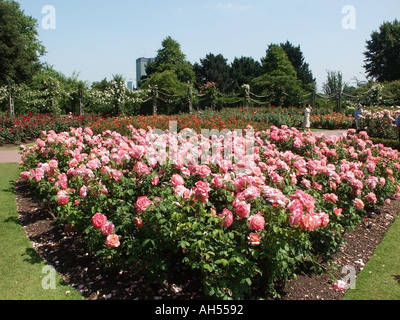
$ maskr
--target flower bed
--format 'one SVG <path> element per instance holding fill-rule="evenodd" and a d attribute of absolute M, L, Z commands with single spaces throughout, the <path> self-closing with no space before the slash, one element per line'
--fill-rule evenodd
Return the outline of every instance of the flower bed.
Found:
<path fill-rule="evenodd" d="M 360 127 L 368 133 L 371 137 L 385 139 L 389 139 L 393 140 L 398 141 L 398 133 L 397 128 L 395 124 L 396 119 L 400 114 L 400 107 L 394 107 L 391 109 L 384 109 L 368 110 L 364 110 L 363 114 L 360 118 Z"/>
<path fill-rule="evenodd" d="M 42 131 L 47 130 L 53 130 L 57 132 L 62 132 L 67 130 L 71 127 L 80 127 L 85 125 L 98 119 L 98 117 L 92 116 L 82 116 L 72 115 L 72 114 L 63 116 L 59 115 L 43 114 L 35 114 L 29 113 L 28 115 L 16 116 L 0 116 L 0 146 L 6 144 L 19 144 L 39 137 Z"/>
<path fill-rule="evenodd" d="M 400 197 L 400 161 L 398 152 L 380 145 L 373 145 L 364 131 L 357 136 L 354 130 L 349 130 L 348 136 L 328 138 L 284 127 L 255 132 L 252 128 L 242 131 L 218 131 L 204 130 L 200 133 L 188 129 L 178 132 L 176 123 L 170 123 L 170 131 L 136 129 L 131 126 L 129 136 L 109 131 L 97 135 L 89 128 L 80 128 L 58 134 L 54 132 L 43 133 L 36 145 L 23 153 L 24 171 L 20 177 L 27 179 L 53 210 L 59 221 L 83 235 L 89 248 L 104 268 L 130 269 L 142 274 L 150 281 L 165 281 L 176 268 L 193 270 L 201 279 L 205 294 L 211 297 L 240 299 L 251 295 L 254 287 L 274 295 L 276 282 L 292 279 L 299 267 L 316 267 L 321 258 L 327 258 L 341 246 L 344 232 L 360 223 L 367 210 L 389 201 L 392 196 Z"/>

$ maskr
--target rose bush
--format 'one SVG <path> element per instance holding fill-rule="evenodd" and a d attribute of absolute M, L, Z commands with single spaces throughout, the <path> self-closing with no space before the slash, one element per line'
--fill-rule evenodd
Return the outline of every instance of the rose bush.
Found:
<path fill-rule="evenodd" d="M 276 295 L 275 285 L 294 276 L 299 268 L 310 267 L 316 268 L 321 258 L 329 258 L 343 243 L 343 233 L 360 223 L 367 210 L 400 195 L 400 163 L 399 152 L 371 142 L 365 131 L 357 135 L 354 129 L 341 137 L 327 137 L 284 127 L 255 132 L 249 127 L 244 132 L 213 132 L 207 136 L 188 130 L 178 132 L 139 129 L 129 126 L 130 134 L 125 136 L 113 131 L 96 134 L 89 128 L 79 128 L 57 134 L 53 131 L 43 132 L 36 145 L 24 151 L 22 179 L 28 180 L 46 202 L 56 210 L 59 221 L 83 235 L 91 251 L 105 268 L 127 269 L 145 275 L 150 282 L 157 280 L 162 283 L 176 270 L 193 270 L 187 275 L 200 277 L 206 296 L 237 299 L 247 297 L 257 288 Z"/>

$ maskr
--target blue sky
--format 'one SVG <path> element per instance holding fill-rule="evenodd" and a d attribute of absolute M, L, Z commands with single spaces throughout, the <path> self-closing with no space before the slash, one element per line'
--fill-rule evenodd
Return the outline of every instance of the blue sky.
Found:
<path fill-rule="evenodd" d="M 276 1 L 260 0 L 165 0 L 149 0 L 143 1 L 125 0 L 18 0 L 25 13 L 37 19 L 39 27 L 39 38 L 47 49 L 47 53 L 43 60 L 70 77 L 74 72 L 79 73 L 79 79 L 90 82 L 99 81 L 105 78 L 111 79 L 113 74 L 122 74 L 127 80 L 136 78 L 136 59 L 140 57 L 154 57 L 161 46 L 162 40 L 169 36 L 179 42 L 183 52 L 191 63 L 198 62 L 209 53 L 221 54 L 231 63 L 235 57 L 247 56 L 259 60 L 264 57 L 269 44 L 289 41 L 296 46 L 300 45 L 305 57 L 320 87 L 326 79 L 326 70 L 341 71 L 346 81 L 354 85 L 353 78 L 365 81 L 364 58 L 365 45 L 371 34 L 385 21 L 392 21 L 400 18 L 400 0 L 280 0 Z M 46 29 L 44 24 L 49 16 L 42 10 L 48 4 L 55 9 L 55 29 Z M 346 6 L 351 6 L 355 11 L 341 11 Z"/>

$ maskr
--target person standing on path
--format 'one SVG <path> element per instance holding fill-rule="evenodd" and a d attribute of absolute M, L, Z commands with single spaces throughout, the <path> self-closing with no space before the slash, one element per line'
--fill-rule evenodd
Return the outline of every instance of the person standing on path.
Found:
<path fill-rule="evenodd" d="M 311 123 L 310 116 L 311 118 L 312 106 L 309 104 L 308 103 L 305 109 L 304 120 L 303 127 L 308 130 L 310 129 Z"/>
<path fill-rule="evenodd" d="M 356 111 L 355 109 L 354 117 L 356 128 L 356 130 L 360 130 L 360 122 L 359 124 L 360 117 L 363 113 L 362 105 L 360 103 L 357 107 Z"/>

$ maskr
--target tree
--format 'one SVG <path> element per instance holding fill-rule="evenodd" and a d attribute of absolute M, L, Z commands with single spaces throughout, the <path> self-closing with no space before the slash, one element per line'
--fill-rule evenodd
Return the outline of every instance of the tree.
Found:
<path fill-rule="evenodd" d="M 262 74 L 262 67 L 260 62 L 256 61 L 250 57 L 242 57 L 240 58 L 235 58 L 231 65 L 231 70 L 232 74 L 231 76 L 234 83 L 234 90 L 239 90 L 242 86 L 246 84 L 250 84 L 252 80 Z"/>
<path fill-rule="evenodd" d="M 206 83 L 210 82 L 214 82 L 218 88 L 221 92 L 226 93 L 232 88 L 231 69 L 226 60 L 221 54 L 215 55 L 209 52 L 204 59 L 200 59 L 200 64 L 196 63 L 194 66 L 197 82 L 198 87 L 200 87 Z"/>
<path fill-rule="evenodd" d="M 146 72 L 149 77 L 155 72 L 161 73 L 168 70 L 172 70 L 176 73 L 178 80 L 184 83 L 194 83 L 195 79 L 195 75 L 192 64 L 186 60 L 186 56 L 181 50 L 180 44 L 169 36 L 162 41 L 162 48 L 158 50 L 158 53 L 154 61 L 146 66 Z"/>
<path fill-rule="evenodd" d="M 400 80 L 400 23 L 397 19 L 392 22 L 384 22 L 380 27 L 379 31 L 374 31 L 371 35 L 371 39 L 367 41 L 366 51 L 364 53 L 365 58 L 365 63 L 364 67 L 368 76 L 369 77 L 379 82 Z"/>
<path fill-rule="evenodd" d="M 40 70 L 41 65 L 38 59 L 45 54 L 45 48 L 37 38 L 38 34 L 37 27 L 37 22 L 34 18 L 25 15 L 17 2 L 10 0 L 0 0 L 0 85 L 7 85 L 12 82 L 19 83 L 30 81 L 35 73 Z"/>
<path fill-rule="evenodd" d="M 348 83 L 344 82 L 342 73 L 339 71 L 329 71 L 328 69 L 327 74 L 327 81 L 323 84 L 322 89 L 325 94 L 335 98 L 336 100 L 336 105 L 335 110 L 336 112 L 340 112 L 341 104 L 341 98 L 343 94 L 349 94 L 352 90 Z"/>
<path fill-rule="evenodd" d="M 263 75 L 254 79 L 252 82 L 252 86 L 255 92 L 262 95 L 271 97 L 270 98 L 271 103 L 277 106 L 288 106 L 294 104 L 300 103 L 304 92 L 301 87 L 301 82 L 297 77 L 297 73 L 289 60 L 284 50 L 280 46 L 273 44 L 268 47 L 266 57 L 262 61 L 262 65 Z"/>
<path fill-rule="evenodd" d="M 316 80 L 313 75 L 309 67 L 309 64 L 305 62 L 305 59 L 302 51 L 301 50 L 300 46 L 296 47 L 291 43 L 288 40 L 285 44 L 281 43 L 280 47 L 284 50 L 293 66 L 296 71 L 298 78 L 302 81 L 302 85 L 303 89 L 308 90 L 313 90 L 316 85 Z"/>
<path fill-rule="evenodd" d="M 176 74 L 173 70 L 165 70 L 167 71 L 154 73 L 142 83 L 141 88 L 145 90 L 151 90 L 153 94 L 152 109 L 152 114 L 175 114 L 186 110 L 182 110 L 184 105 L 183 101 L 187 96 L 188 85 L 180 81 L 179 80 Z M 148 114 L 148 110 L 145 110 Z"/>
<path fill-rule="evenodd" d="M 343 81 L 343 76 L 341 72 L 339 71 L 333 71 L 327 70 L 327 79 L 325 83 L 323 84 L 322 88 L 323 92 L 327 95 L 335 95 L 339 93 L 339 94 L 348 93 L 350 89 L 349 85 Z"/>

